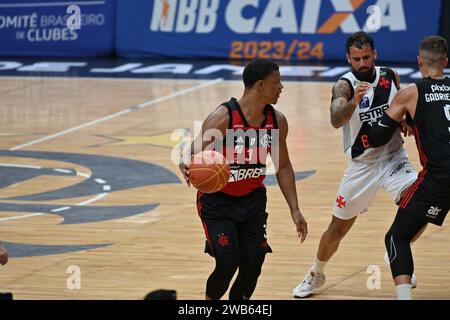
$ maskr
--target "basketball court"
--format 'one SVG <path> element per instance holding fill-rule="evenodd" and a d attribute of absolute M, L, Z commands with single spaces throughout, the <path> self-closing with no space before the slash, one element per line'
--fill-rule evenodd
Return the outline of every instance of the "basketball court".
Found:
<path fill-rule="evenodd" d="M 137 72 L 135 77 L 101 76 L 64 73 L 22 74 L 18 71 L 0 76 L 0 239 L 11 254 L 9 264 L 0 268 L 0 292 L 13 292 L 15 299 L 141 299 L 150 291 L 163 288 L 177 290 L 178 299 L 203 299 L 205 283 L 215 261 L 203 253 L 205 237 L 195 204 L 195 189 L 186 187 L 176 164 L 171 160 L 182 135 L 195 132 L 195 121 L 202 121 L 211 110 L 232 96 L 238 98 L 244 89 L 237 74 L 226 77 L 212 73 L 200 79 L 196 76 L 160 76 L 156 73 L 146 78 Z M 288 144 L 291 160 L 296 173 L 300 208 L 308 223 L 309 235 L 304 243 L 300 244 L 286 204 L 273 176 L 268 178 L 268 240 L 274 252 L 268 255 L 253 299 L 292 299 L 291 291 L 302 279 L 313 261 L 320 238 L 330 220 L 338 186 L 348 161 L 342 151 L 341 130 L 333 129 L 329 121 L 329 106 L 332 85 L 337 76 L 321 79 L 293 77 L 285 70 L 284 89 L 276 107 L 286 115 L 290 126 Z M 327 267 L 327 283 L 313 299 L 395 299 L 395 291 L 389 268 L 384 261 L 384 236 L 395 216 L 396 207 L 384 191 L 379 191 L 369 211 L 360 216 Z M 447 272 L 450 261 L 446 244 L 450 241 L 448 220 L 441 228 L 431 225 L 413 248 L 418 286 L 413 292 L 413 299 L 449 299 L 450 277 Z M 420 169 L 414 139 L 407 138 L 405 145 L 415 168 Z M 407 83 L 413 80 L 405 75 L 402 80 Z"/>

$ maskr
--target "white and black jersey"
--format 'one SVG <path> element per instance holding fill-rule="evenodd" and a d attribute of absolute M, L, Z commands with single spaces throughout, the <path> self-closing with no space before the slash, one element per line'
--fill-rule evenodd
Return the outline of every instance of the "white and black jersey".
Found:
<path fill-rule="evenodd" d="M 383 146 L 375 148 L 371 148 L 368 141 L 368 134 L 370 127 L 380 119 L 391 102 L 397 91 L 398 84 L 394 72 L 390 68 L 382 67 L 376 67 L 376 73 L 369 89 L 355 110 L 352 116 L 343 128 L 343 143 L 344 151 L 351 159 L 358 160 L 376 160 L 392 154 L 402 148 L 403 142 L 401 135 L 400 130 L 396 132 L 388 143 Z M 350 99 L 353 98 L 354 91 L 356 87 L 360 82 L 351 71 L 343 76 L 340 79 L 348 82 L 352 92 Z"/>

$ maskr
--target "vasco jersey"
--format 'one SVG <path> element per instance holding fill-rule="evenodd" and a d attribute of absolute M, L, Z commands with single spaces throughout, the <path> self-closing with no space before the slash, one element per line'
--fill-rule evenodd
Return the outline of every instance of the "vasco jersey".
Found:
<path fill-rule="evenodd" d="M 259 127 L 250 126 L 245 117 L 236 99 L 232 98 L 230 101 L 223 104 L 228 110 L 229 114 L 229 123 L 224 144 L 224 154 L 230 165 L 231 172 L 229 181 L 220 192 L 234 196 L 242 196 L 247 194 L 259 187 L 264 187 L 263 181 L 266 173 L 266 162 L 267 156 L 272 150 L 272 142 L 278 141 L 278 130 L 273 130 L 278 128 L 274 108 L 270 105 L 266 105 L 264 111 L 264 119 L 262 123 Z"/>
<path fill-rule="evenodd" d="M 412 124 L 416 140 L 416 144 L 419 151 L 420 159 L 422 165 L 428 172 L 443 175 L 450 176 L 450 78 L 447 77 L 439 80 L 427 78 L 414 82 L 418 90 L 418 100 L 414 117 Z"/>
<path fill-rule="evenodd" d="M 402 148 L 403 142 L 400 131 L 401 130 L 397 130 L 389 142 L 383 146 L 376 148 L 371 148 L 368 142 L 368 132 L 371 126 L 380 119 L 391 102 L 397 91 L 395 74 L 391 69 L 383 67 L 376 67 L 376 73 L 373 82 L 370 83 L 370 87 L 355 110 L 352 116 L 343 128 L 343 143 L 344 151 L 351 159 L 360 160 L 373 160 L 383 158 Z M 350 85 L 352 92 L 350 99 L 353 98 L 354 92 L 356 87 L 361 81 L 357 79 L 353 73 L 349 72 L 340 79 L 347 81 Z"/>

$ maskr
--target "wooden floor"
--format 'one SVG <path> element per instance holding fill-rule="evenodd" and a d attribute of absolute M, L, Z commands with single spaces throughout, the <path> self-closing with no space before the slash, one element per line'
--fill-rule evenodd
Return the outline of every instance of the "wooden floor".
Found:
<path fill-rule="evenodd" d="M 213 267 L 213 259 L 203 253 L 204 233 L 195 206 L 195 189 L 174 183 L 149 185 L 115 191 L 113 187 L 105 196 L 92 200 L 92 195 L 66 199 L 34 201 L 18 200 L 14 203 L 33 203 L 52 205 L 75 205 L 87 200 L 96 206 L 111 206 L 159 204 L 155 209 L 125 218 L 85 223 L 62 224 L 61 216 L 47 214 L 33 215 L 29 212 L 0 211 L 0 240 L 10 243 L 42 245 L 78 245 L 111 244 L 102 248 L 57 254 L 11 258 L 7 266 L 0 266 L 0 292 L 12 291 L 16 299 L 140 299 L 150 291 L 162 288 L 177 290 L 179 299 L 203 299 L 206 279 Z M 242 83 L 225 81 L 97 79 L 51 78 L 0 78 L 0 150 L 58 152 L 108 156 L 136 160 L 159 165 L 182 178 L 172 160 L 169 133 L 178 128 L 194 128 L 194 120 L 201 121 L 208 112 L 231 96 L 239 97 L 242 91 Z M 341 150 L 341 131 L 333 129 L 329 122 L 330 83 L 284 82 L 285 87 L 277 106 L 288 118 L 290 129 L 288 144 L 294 169 L 298 171 L 316 170 L 315 174 L 297 183 L 301 209 L 309 224 L 309 235 L 305 243 L 300 244 L 286 204 L 277 186 L 268 187 L 268 235 L 273 254 L 268 255 L 253 299 L 292 299 L 291 291 L 304 276 L 314 259 L 319 240 L 329 221 L 338 186 L 347 161 Z M 327 267 L 327 282 L 316 299 L 392 299 L 396 296 L 388 267 L 384 262 L 384 235 L 394 218 L 396 208 L 387 195 L 380 191 L 369 211 L 358 218 L 354 226 Z M 449 252 L 450 234 L 447 221 L 442 228 L 430 226 L 413 248 L 418 286 L 413 293 L 414 299 L 450 299 Z M 13 202 L 7 198 L 55 190 L 81 182 L 90 175 L 89 167 L 66 161 L 9 156 L 0 156 L 0 164 L 71 168 L 85 174 L 70 177 L 43 175 L 0 189 L 0 204 Z M 368 289 L 367 282 L 370 274 L 365 271 L 372 265 L 380 267 L 381 284 L 379 289 Z M 81 289 L 67 288 L 69 266 L 79 266 L 81 273 Z M 406 146 L 415 167 L 420 168 L 414 142 L 410 138 Z"/>

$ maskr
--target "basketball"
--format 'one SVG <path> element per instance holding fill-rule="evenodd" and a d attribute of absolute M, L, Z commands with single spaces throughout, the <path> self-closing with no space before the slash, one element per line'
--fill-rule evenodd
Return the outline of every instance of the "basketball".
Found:
<path fill-rule="evenodd" d="M 225 158 L 221 153 L 209 150 L 192 155 L 190 163 L 189 173 L 189 180 L 194 187 L 201 192 L 206 193 L 213 193 L 222 189 L 228 182 L 230 175 L 230 167 Z"/>

